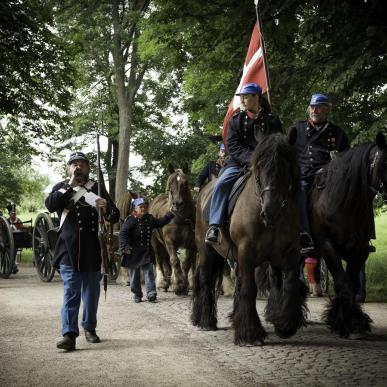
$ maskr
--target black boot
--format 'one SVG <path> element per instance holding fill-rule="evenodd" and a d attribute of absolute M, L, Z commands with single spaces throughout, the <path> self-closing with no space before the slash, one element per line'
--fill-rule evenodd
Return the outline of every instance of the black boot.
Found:
<path fill-rule="evenodd" d="M 94 330 L 90 331 L 85 329 L 84 331 L 85 333 L 86 340 L 91 343 L 99 343 L 100 341 L 100 339 L 96 333 L 96 331 Z"/>
<path fill-rule="evenodd" d="M 217 244 L 219 241 L 219 236 L 220 230 L 218 225 L 211 225 L 206 234 L 205 239 L 205 243 L 210 244 Z"/>
<path fill-rule="evenodd" d="M 76 335 L 73 333 L 68 333 L 64 335 L 63 339 L 58 342 L 57 343 L 56 345 L 58 349 L 62 349 L 68 351 L 74 351 L 76 348 Z"/>
<path fill-rule="evenodd" d="M 301 232 L 303 233 L 300 233 L 300 238 L 301 250 L 300 252 L 302 256 L 314 256 L 315 252 L 314 242 L 309 234 L 305 232 Z"/>

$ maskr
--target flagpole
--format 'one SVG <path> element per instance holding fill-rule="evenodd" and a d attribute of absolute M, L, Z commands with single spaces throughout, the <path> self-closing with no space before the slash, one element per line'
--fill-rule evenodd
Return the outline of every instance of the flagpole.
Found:
<path fill-rule="evenodd" d="M 267 59 L 265 45 L 263 35 L 263 31 L 262 22 L 259 5 L 259 0 L 254 0 L 254 1 L 256 8 L 256 13 L 257 21 L 259 26 L 260 34 L 260 38 L 263 57 L 264 68 L 267 86 L 267 96 L 269 104 L 271 105 L 271 99 L 270 94 L 271 88 L 269 74 Z"/>

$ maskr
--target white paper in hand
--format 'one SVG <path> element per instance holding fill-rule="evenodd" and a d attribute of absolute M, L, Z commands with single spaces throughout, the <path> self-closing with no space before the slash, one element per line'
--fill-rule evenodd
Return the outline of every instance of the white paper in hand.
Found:
<path fill-rule="evenodd" d="M 84 196 L 86 203 L 94 207 L 96 207 L 96 200 L 100 199 L 100 197 L 92 192 L 86 192 Z"/>

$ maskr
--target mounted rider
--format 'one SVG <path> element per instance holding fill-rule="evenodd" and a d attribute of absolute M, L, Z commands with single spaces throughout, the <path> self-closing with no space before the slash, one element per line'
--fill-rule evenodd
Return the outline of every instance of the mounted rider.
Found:
<path fill-rule="evenodd" d="M 301 254 L 306 255 L 310 255 L 314 253 L 314 244 L 311 235 L 308 212 L 308 193 L 317 172 L 333 158 L 335 153 L 344 151 L 349 148 L 349 142 L 346 133 L 339 127 L 331 122 L 327 119 L 331 109 L 331 105 L 327 96 L 321 93 L 317 93 L 312 95 L 307 111 L 309 118 L 306 120 L 298 122 L 288 129 L 289 132 L 294 126 L 297 130 L 297 140 L 296 144 L 301 174 L 301 186 L 299 200 L 299 209 L 301 232 Z"/>
<path fill-rule="evenodd" d="M 235 113 L 230 120 L 227 135 L 227 149 L 230 155 L 226 160 L 223 173 L 217 179 L 211 201 L 209 221 L 210 226 L 205 237 L 205 242 L 209 244 L 214 244 L 219 242 L 220 229 L 226 219 L 226 209 L 229 195 L 232 188 L 238 177 L 248 170 L 252 153 L 256 146 L 262 139 L 266 135 L 277 132 L 282 132 L 282 126 L 278 117 L 272 113 L 268 101 L 263 97 L 261 86 L 255 83 L 246 83 L 242 88 L 240 92 L 235 95 L 240 95 L 241 103 L 245 110 Z"/>
<path fill-rule="evenodd" d="M 225 145 L 222 143 L 219 148 L 218 157 L 216 160 L 212 160 L 207 163 L 201 171 L 197 177 L 194 188 L 194 191 L 199 192 L 201 188 L 205 183 L 206 181 L 209 182 L 214 179 L 217 178 L 222 167 L 224 166 L 226 153 Z"/>

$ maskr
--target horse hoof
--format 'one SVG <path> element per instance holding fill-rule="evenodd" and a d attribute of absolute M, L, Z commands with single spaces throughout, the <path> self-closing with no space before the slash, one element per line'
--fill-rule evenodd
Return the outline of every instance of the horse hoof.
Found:
<path fill-rule="evenodd" d="M 281 330 L 275 329 L 275 333 L 279 338 L 283 339 L 287 339 L 294 335 L 296 332 L 296 330 Z"/>
<path fill-rule="evenodd" d="M 181 296 L 187 296 L 188 294 L 188 289 L 178 289 L 180 290 L 176 290 L 175 293 L 176 295 Z"/>
<path fill-rule="evenodd" d="M 217 327 L 216 326 L 214 327 L 210 326 L 206 327 L 208 326 L 204 327 L 200 327 L 200 329 L 203 331 L 217 331 Z"/>
<path fill-rule="evenodd" d="M 264 346 L 266 345 L 263 339 L 258 339 L 251 342 L 249 342 L 241 341 L 235 342 L 235 344 L 240 346 L 243 347 L 251 347 Z"/>
<path fill-rule="evenodd" d="M 354 333 L 351 333 L 348 337 L 349 340 L 364 340 L 369 339 L 369 337 L 371 336 L 364 332 L 358 332 Z"/>

